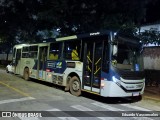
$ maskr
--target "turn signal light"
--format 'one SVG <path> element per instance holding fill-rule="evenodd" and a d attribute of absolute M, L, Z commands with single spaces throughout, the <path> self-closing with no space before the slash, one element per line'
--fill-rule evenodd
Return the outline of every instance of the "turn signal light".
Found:
<path fill-rule="evenodd" d="M 104 87 L 105 85 L 105 83 L 101 83 L 101 87 Z"/>

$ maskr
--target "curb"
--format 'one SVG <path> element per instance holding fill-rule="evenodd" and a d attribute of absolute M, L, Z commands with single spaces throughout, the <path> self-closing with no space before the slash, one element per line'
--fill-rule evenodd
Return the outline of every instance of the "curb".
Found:
<path fill-rule="evenodd" d="M 160 96 L 160 92 L 157 90 L 146 90 L 143 92 L 147 93 L 154 94 L 158 96 Z"/>
<path fill-rule="evenodd" d="M 160 98 L 151 97 L 147 96 L 143 96 L 142 98 L 143 100 L 148 99 L 153 100 L 157 102 L 160 102 Z"/>
<path fill-rule="evenodd" d="M 145 89 L 144 92 L 143 96 L 141 96 L 145 99 L 144 100 L 146 99 L 153 100 L 157 102 L 160 102 L 160 92 L 158 87 L 158 89 L 156 88 L 157 89 L 153 88 L 155 89 L 151 88 L 147 88 L 149 89 Z"/>

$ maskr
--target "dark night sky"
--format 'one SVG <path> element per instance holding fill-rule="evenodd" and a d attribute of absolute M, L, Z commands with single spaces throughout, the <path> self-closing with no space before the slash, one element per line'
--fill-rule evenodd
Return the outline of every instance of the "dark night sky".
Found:
<path fill-rule="evenodd" d="M 152 2 L 149 4 L 148 4 L 146 12 L 146 20 L 145 18 L 144 23 L 149 23 L 160 22 L 160 0 L 157 0 L 155 3 L 154 0 L 152 1 L 154 2 Z"/>
<path fill-rule="evenodd" d="M 10 41 L 14 42 L 13 38 L 19 37 L 19 39 L 26 40 L 31 40 L 40 39 L 36 36 L 37 30 L 44 30 L 48 29 L 49 30 L 55 27 L 61 28 L 61 35 L 71 35 L 84 32 L 93 31 L 101 29 L 105 29 L 110 27 L 113 28 L 117 28 L 131 22 L 135 22 L 137 26 L 140 25 L 153 24 L 159 22 L 160 24 L 160 0 L 98 0 L 100 1 L 94 0 L 76 0 L 30 0 L 32 1 L 27 0 L 0 0 L 0 33 L 1 41 Z M 79 29 L 76 32 L 71 29 L 75 26 Z M 39 19 L 33 19 L 33 15 L 37 15 Z M 6 1 L 7 5 L 3 2 Z"/>

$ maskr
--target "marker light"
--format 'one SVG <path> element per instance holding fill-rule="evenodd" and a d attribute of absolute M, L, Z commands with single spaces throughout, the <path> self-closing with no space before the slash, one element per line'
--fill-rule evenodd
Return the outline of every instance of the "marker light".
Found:
<path fill-rule="evenodd" d="M 48 74 L 49 79 L 52 75 L 50 74 Z"/>
<path fill-rule="evenodd" d="M 104 87 L 105 85 L 106 84 L 102 82 L 101 85 L 101 87 Z"/>
<path fill-rule="evenodd" d="M 50 69 L 46 69 L 46 72 L 50 72 Z"/>

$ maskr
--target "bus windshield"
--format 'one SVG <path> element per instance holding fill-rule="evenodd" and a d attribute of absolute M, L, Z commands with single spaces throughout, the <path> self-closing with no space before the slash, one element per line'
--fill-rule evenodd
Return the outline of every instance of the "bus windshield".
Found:
<path fill-rule="evenodd" d="M 117 53 L 116 55 L 112 55 L 112 65 L 117 68 L 120 69 L 124 70 L 137 71 L 142 71 L 143 69 L 143 62 L 142 58 L 143 58 L 141 54 L 140 53 L 140 49 L 136 46 L 129 45 L 127 44 L 120 44 L 120 43 L 116 46 L 118 47 L 117 49 Z"/>

